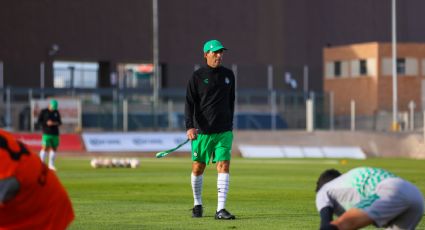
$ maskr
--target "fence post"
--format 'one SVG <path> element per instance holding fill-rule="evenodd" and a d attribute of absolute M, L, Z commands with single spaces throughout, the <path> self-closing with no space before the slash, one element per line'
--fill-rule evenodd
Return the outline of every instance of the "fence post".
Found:
<path fill-rule="evenodd" d="M 40 87 L 42 91 L 41 94 L 41 99 L 44 99 L 44 95 L 45 81 L 45 62 L 41 62 L 40 65 Z"/>
<path fill-rule="evenodd" d="M 125 99 L 123 101 L 123 131 L 126 132 L 128 131 L 128 101 L 129 100 Z"/>
<path fill-rule="evenodd" d="M 355 131 L 355 118 L 356 120 L 355 109 L 356 109 L 355 106 L 355 101 L 353 100 L 352 99 L 350 104 L 351 108 L 351 124 L 350 128 L 351 126 L 351 131 Z"/>
<path fill-rule="evenodd" d="M 78 118 L 77 131 L 80 132 L 82 131 L 82 101 L 80 97 L 77 103 L 78 103 L 77 113 L 78 111 Z"/>
<path fill-rule="evenodd" d="M 274 132 L 276 129 L 276 116 L 277 112 L 276 97 L 276 93 L 275 91 L 271 91 L 271 128 Z"/>
<path fill-rule="evenodd" d="M 313 132 L 314 128 L 313 110 L 314 106 L 313 101 L 312 99 L 307 99 L 306 104 L 306 131 L 309 132 Z"/>
<path fill-rule="evenodd" d="M 329 107 L 330 113 L 330 130 L 333 131 L 334 129 L 334 93 L 332 90 L 329 95 L 329 99 L 330 109 Z"/>
<path fill-rule="evenodd" d="M 173 103 L 171 99 L 169 99 L 168 102 L 168 126 L 169 130 L 172 130 L 175 126 L 173 118 Z"/>
<path fill-rule="evenodd" d="M 112 115 L 113 121 L 112 121 L 113 126 L 113 130 L 116 130 L 117 126 L 117 111 L 118 113 L 117 105 L 118 101 L 117 90 L 115 89 L 113 89 L 112 94 L 113 92 L 112 107 Z"/>
<path fill-rule="evenodd" d="M 237 85 L 238 81 L 237 82 L 238 76 L 238 69 L 236 64 L 232 64 L 232 66 L 231 67 L 235 77 L 235 95 L 234 112 L 234 125 L 233 125 L 235 130 L 237 130 L 238 126 L 238 120 L 237 116 L 238 112 L 238 89 Z"/>
<path fill-rule="evenodd" d="M 6 90 L 6 118 L 5 116 L 6 129 L 10 129 L 9 130 L 13 127 L 11 127 L 12 119 L 11 112 L 12 114 L 11 107 L 11 91 L 10 87 L 7 87 Z"/>
<path fill-rule="evenodd" d="M 309 89 L 308 85 L 309 75 L 309 69 L 308 65 L 304 65 L 303 70 L 303 87 L 304 93 L 308 93 Z"/>
<path fill-rule="evenodd" d="M 4 88 L 4 73 L 3 62 L 0 62 L 0 88 Z"/>
<path fill-rule="evenodd" d="M 31 133 L 34 133 L 35 127 L 34 128 L 35 123 L 34 125 L 35 119 L 34 114 L 33 110 L 34 111 L 35 102 L 32 98 L 30 101 L 30 127 Z"/>
<path fill-rule="evenodd" d="M 412 131 L 414 130 L 414 112 L 415 106 L 416 106 L 414 101 L 410 101 L 408 105 L 409 110 L 410 114 L 409 121 L 410 119 L 409 124 L 409 130 Z"/>

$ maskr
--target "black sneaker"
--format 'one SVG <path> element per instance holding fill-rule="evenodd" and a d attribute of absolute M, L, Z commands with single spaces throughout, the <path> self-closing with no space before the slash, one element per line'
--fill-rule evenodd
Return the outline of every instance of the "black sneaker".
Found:
<path fill-rule="evenodd" d="M 203 209 L 202 205 L 195 205 L 192 210 L 192 217 L 194 218 L 198 218 L 202 217 L 203 213 Z"/>
<path fill-rule="evenodd" d="M 220 211 L 216 212 L 215 217 L 215 219 L 224 219 L 226 220 L 235 219 L 235 216 L 230 213 L 225 209 L 221 209 Z"/>

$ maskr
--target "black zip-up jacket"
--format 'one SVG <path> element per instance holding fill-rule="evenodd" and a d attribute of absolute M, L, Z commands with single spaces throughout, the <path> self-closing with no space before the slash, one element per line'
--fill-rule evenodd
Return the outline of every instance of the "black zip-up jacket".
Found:
<path fill-rule="evenodd" d="M 235 98 L 235 78 L 233 73 L 230 69 L 220 66 L 216 68 L 212 68 L 208 66 L 204 66 L 194 72 L 187 85 L 185 109 L 185 121 L 186 129 L 194 128 L 198 129 L 198 132 L 205 134 L 218 133 L 232 130 L 233 126 L 233 122 Z"/>
<path fill-rule="evenodd" d="M 43 109 L 39 115 L 38 120 L 38 122 L 42 127 L 43 134 L 55 135 L 59 135 L 59 130 L 58 125 L 52 126 L 48 126 L 47 123 L 48 120 L 53 120 L 51 121 L 58 122 L 60 126 L 62 124 L 61 119 L 61 117 L 59 111 L 57 110 L 50 111 L 50 110 L 46 108 L 47 109 Z"/>

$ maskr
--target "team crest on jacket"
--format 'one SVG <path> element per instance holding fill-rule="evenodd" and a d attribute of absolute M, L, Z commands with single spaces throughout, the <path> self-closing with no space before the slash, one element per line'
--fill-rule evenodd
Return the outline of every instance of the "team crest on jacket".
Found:
<path fill-rule="evenodd" d="M 228 84 L 230 83 L 230 80 L 227 76 L 225 79 L 225 83 Z"/>

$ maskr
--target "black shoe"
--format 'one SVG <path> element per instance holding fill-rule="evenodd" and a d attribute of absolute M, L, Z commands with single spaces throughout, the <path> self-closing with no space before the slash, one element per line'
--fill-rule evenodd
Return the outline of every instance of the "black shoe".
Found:
<path fill-rule="evenodd" d="M 202 217 L 203 213 L 203 209 L 202 205 L 195 205 L 192 210 L 192 217 L 194 218 L 198 218 Z"/>
<path fill-rule="evenodd" d="M 235 216 L 230 213 L 225 209 L 221 209 L 220 211 L 216 212 L 215 217 L 215 219 L 224 219 L 226 220 L 235 219 Z"/>

